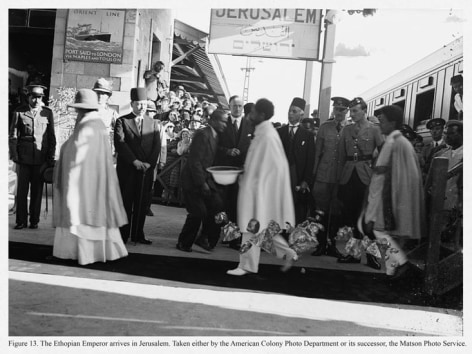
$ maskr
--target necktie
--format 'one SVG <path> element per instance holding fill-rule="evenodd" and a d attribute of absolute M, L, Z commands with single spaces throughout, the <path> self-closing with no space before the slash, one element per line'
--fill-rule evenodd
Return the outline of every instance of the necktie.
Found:
<path fill-rule="evenodd" d="M 339 121 L 336 125 L 336 129 L 338 133 L 340 132 L 341 128 L 341 124 Z"/>
<path fill-rule="evenodd" d="M 289 129 L 289 133 L 290 139 L 293 139 L 294 137 L 294 130 L 295 126 L 290 126 Z"/>
<path fill-rule="evenodd" d="M 238 132 L 238 121 L 235 119 L 233 123 L 234 128 L 235 132 Z"/>
<path fill-rule="evenodd" d="M 142 131 L 142 119 L 140 118 L 136 118 L 136 123 L 139 134 L 141 135 Z"/>

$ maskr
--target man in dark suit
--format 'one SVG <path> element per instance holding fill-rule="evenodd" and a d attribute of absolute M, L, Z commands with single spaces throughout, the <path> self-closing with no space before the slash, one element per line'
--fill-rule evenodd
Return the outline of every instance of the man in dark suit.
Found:
<path fill-rule="evenodd" d="M 153 180 L 153 171 L 160 153 L 161 145 L 158 121 L 154 120 L 146 115 L 147 103 L 146 88 L 131 88 L 131 104 L 132 112 L 118 119 L 115 126 L 114 137 L 115 148 L 117 153 L 117 164 L 116 168 L 123 200 L 129 223 L 119 229 L 125 244 L 130 236 L 133 242 L 151 244 L 150 240 L 146 239 L 143 230 L 146 215 L 148 208 L 150 195 L 149 191 Z"/>
<path fill-rule="evenodd" d="M 244 116 L 243 113 L 243 100 L 238 96 L 232 96 L 229 101 L 230 109 L 230 113 L 226 127 L 223 132 L 219 133 L 218 148 L 215 160 L 215 165 L 228 166 L 243 167 L 254 129 L 253 125 L 247 116 L 251 109 L 253 104 L 248 103 L 244 107 Z M 238 182 L 225 187 L 225 207 L 229 220 L 237 222 L 237 212 Z M 241 239 L 237 239 L 229 242 L 229 247 L 239 250 Z"/>
<path fill-rule="evenodd" d="M 303 117 L 306 104 L 305 100 L 301 98 L 295 97 L 292 102 L 289 109 L 288 116 L 289 124 L 282 127 L 278 130 L 289 164 L 292 190 L 294 200 L 296 219 L 297 224 L 307 219 L 307 202 L 310 191 L 309 185 L 312 185 L 312 177 L 314 164 L 315 146 L 313 136 L 310 132 L 301 126 L 300 122 Z"/>
<path fill-rule="evenodd" d="M 215 159 L 218 143 L 218 134 L 224 130 L 228 121 L 228 116 L 223 110 L 215 110 L 211 115 L 207 127 L 196 131 L 191 144 L 187 161 L 182 170 L 181 180 L 186 208 L 188 214 L 185 223 L 179 236 L 176 248 L 182 251 L 191 252 L 193 243 L 203 248 L 208 251 L 215 247 L 219 237 L 219 228 L 214 219 L 215 214 L 223 210 L 223 203 L 221 195 L 221 189 L 215 183 L 211 175 L 206 169 L 212 166 Z M 202 225 L 201 236 L 196 240 L 200 225 Z"/>
<path fill-rule="evenodd" d="M 432 141 L 425 145 L 422 151 L 422 155 L 424 163 L 423 170 L 423 176 L 425 179 L 427 174 L 428 174 L 432 159 L 435 153 L 447 147 L 443 138 L 444 132 L 444 127 L 446 123 L 445 119 L 439 118 L 435 118 L 430 120 L 426 123 L 426 128 L 429 129 L 432 139 Z"/>
<path fill-rule="evenodd" d="M 54 129 L 54 119 L 52 110 L 42 104 L 42 100 L 46 87 L 38 85 L 29 85 L 27 96 L 28 103 L 17 108 L 13 114 L 9 134 L 10 157 L 17 165 L 17 171 L 18 177 L 16 223 L 15 229 L 22 229 L 27 226 L 28 210 L 28 192 L 30 195 L 29 213 L 30 229 L 38 228 L 41 206 L 43 183 L 40 175 L 41 167 L 54 165 L 56 139 Z"/>

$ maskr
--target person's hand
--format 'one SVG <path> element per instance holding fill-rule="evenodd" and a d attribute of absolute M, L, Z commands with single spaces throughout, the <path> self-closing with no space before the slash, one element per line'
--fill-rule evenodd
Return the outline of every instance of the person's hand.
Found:
<path fill-rule="evenodd" d="M 143 164 L 144 168 L 144 172 L 148 170 L 149 169 L 151 165 L 149 163 L 145 162 Z"/>
<path fill-rule="evenodd" d="M 300 184 L 300 190 L 302 193 L 309 192 L 310 192 L 310 189 L 308 183 L 306 181 L 302 181 Z"/>
<path fill-rule="evenodd" d="M 135 160 L 134 159 L 133 164 L 138 171 L 145 171 L 145 168 L 144 163 L 139 160 Z"/>
<path fill-rule="evenodd" d="M 233 149 L 228 149 L 227 154 L 229 156 L 239 156 L 240 154 L 240 150 L 236 148 L 231 148 Z"/>
<path fill-rule="evenodd" d="M 210 196 L 211 192 L 210 188 L 207 183 L 204 183 L 201 190 L 203 195 L 206 196 Z"/>

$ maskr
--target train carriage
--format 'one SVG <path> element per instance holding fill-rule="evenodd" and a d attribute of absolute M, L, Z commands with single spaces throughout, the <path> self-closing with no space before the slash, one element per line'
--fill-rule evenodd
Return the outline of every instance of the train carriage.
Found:
<path fill-rule="evenodd" d="M 429 131 L 426 127 L 426 123 L 429 119 L 440 117 L 446 120 L 457 118 L 457 113 L 454 107 L 454 93 L 450 84 L 451 78 L 456 75 L 463 74 L 463 36 L 429 55 L 360 95 L 367 103 L 369 116 L 376 115 L 383 106 L 395 104 L 403 108 L 404 114 L 404 123 L 408 124 L 428 141 L 430 137 Z"/>

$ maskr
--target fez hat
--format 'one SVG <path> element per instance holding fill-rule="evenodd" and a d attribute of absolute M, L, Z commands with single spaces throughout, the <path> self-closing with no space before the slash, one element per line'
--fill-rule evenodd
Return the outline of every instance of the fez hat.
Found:
<path fill-rule="evenodd" d="M 155 104 L 154 101 L 150 100 L 148 100 L 147 103 L 147 109 L 145 110 L 150 111 L 157 112 L 157 109 Z"/>
<path fill-rule="evenodd" d="M 93 90 L 89 89 L 81 89 L 77 91 L 75 98 L 75 102 L 67 106 L 80 109 L 94 110 L 97 110 L 101 107 L 98 103 L 98 98 L 96 94 Z"/>
<path fill-rule="evenodd" d="M 451 85 L 455 83 L 463 83 L 463 79 L 462 75 L 457 75 L 452 77 L 450 83 Z"/>
<path fill-rule="evenodd" d="M 130 95 L 131 101 L 147 101 L 147 94 L 146 89 L 142 87 L 137 87 L 139 88 L 132 88 L 130 92 Z"/>
<path fill-rule="evenodd" d="M 94 91 L 103 92 L 104 92 L 110 95 L 111 97 L 112 91 L 112 86 L 110 82 L 103 78 L 99 78 L 95 83 L 93 89 Z"/>
<path fill-rule="evenodd" d="M 440 118 L 433 118 L 435 119 L 430 119 L 426 124 L 426 128 L 431 130 L 434 127 L 438 126 L 445 127 L 443 126 L 447 123 L 446 122 L 444 119 Z"/>
<path fill-rule="evenodd" d="M 27 88 L 27 94 L 30 95 L 38 97 L 40 96 L 44 96 L 44 91 L 47 88 L 41 85 L 28 85 Z"/>
<path fill-rule="evenodd" d="M 349 102 L 349 108 L 351 108 L 359 104 L 364 105 L 362 106 L 367 106 L 364 100 L 360 97 L 357 97 L 355 98 Z"/>
<path fill-rule="evenodd" d="M 348 108 L 349 106 L 350 101 L 347 99 L 343 97 L 339 97 L 340 96 L 336 97 L 332 97 L 331 99 L 333 102 L 333 107 L 337 107 Z"/>
<path fill-rule="evenodd" d="M 295 97 L 292 101 L 291 106 L 295 106 L 300 108 L 300 109 L 304 111 L 305 110 L 306 102 L 303 98 Z"/>

